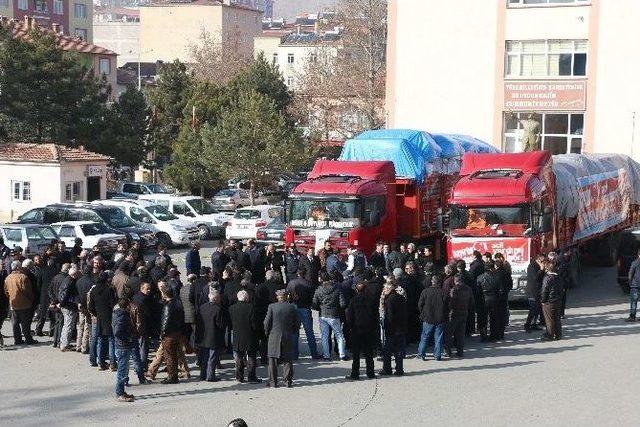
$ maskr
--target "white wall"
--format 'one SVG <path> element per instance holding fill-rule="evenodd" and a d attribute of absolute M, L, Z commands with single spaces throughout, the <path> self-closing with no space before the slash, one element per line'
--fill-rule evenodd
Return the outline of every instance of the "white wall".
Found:
<path fill-rule="evenodd" d="M 34 163 L 14 164 L 6 162 L 0 162 L 0 221 L 12 221 L 26 211 L 32 208 L 60 201 L 60 166 L 56 164 L 51 165 Z M 27 181 L 31 183 L 31 201 L 13 201 L 11 183 L 13 180 L 23 181 Z"/>
<path fill-rule="evenodd" d="M 315 46 L 302 44 L 300 45 L 282 45 L 277 48 L 278 58 L 278 65 L 286 84 L 293 90 L 299 89 L 300 84 L 300 80 L 306 71 L 310 56 L 315 53 L 320 61 L 324 58 L 331 58 L 337 55 L 337 48 L 333 46 Z M 294 54 L 294 64 L 288 64 L 288 54 Z M 292 84 L 288 84 L 289 79 L 291 79 Z"/>
<path fill-rule="evenodd" d="M 87 174 L 88 166 L 97 166 L 101 167 L 102 173 L 100 182 L 101 186 L 100 193 L 100 198 L 102 199 L 106 198 L 106 163 L 96 162 L 74 162 L 74 163 L 66 163 L 62 169 L 60 183 L 60 192 L 61 198 L 57 202 L 65 202 L 65 185 L 68 183 L 77 182 L 81 182 L 82 191 L 79 200 L 87 200 Z"/>
<path fill-rule="evenodd" d="M 128 62 L 137 62 L 139 58 L 138 55 L 140 43 L 140 22 L 122 22 L 114 21 L 112 22 L 94 22 L 93 26 L 94 34 L 94 43 L 99 46 L 112 50 L 118 54 L 117 66 L 120 67 Z"/>
<path fill-rule="evenodd" d="M 614 152 L 632 155 L 636 160 L 640 160 L 640 66 L 640 55 L 638 41 L 640 41 L 640 1 L 636 0 L 600 1 L 600 16 L 597 52 L 596 98 L 589 103 L 595 101 L 595 132 L 593 144 L 593 152 Z M 633 112 L 636 113 L 635 124 L 635 143 L 632 148 L 633 120 Z"/>
<path fill-rule="evenodd" d="M 587 39 L 589 30 L 589 17 L 591 8 L 587 6 L 573 6 L 569 7 L 532 7 L 506 8 L 505 39 L 510 40 L 559 39 Z"/>
<path fill-rule="evenodd" d="M 487 141 L 493 140 L 495 81 L 496 67 L 502 67 L 502 58 L 496 58 L 498 3 L 506 0 L 459 0 L 453 1 L 431 0 L 397 0 L 397 26 L 392 37 L 396 37 L 396 61 L 387 65 L 395 68 L 395 80 L 390 83 L 395 85 L 395 102 L 386 105 L 395 105 L 393 128 L 412 128 L 434 131 L 466 133 Z"/>

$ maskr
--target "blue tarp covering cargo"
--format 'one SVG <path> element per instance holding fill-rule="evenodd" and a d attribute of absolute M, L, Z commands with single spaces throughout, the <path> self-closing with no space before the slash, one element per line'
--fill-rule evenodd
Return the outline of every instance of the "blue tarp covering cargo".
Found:
<path fill-rule="evenodd" d="M 497 152 L 498 150 L 483 142 L 472 137 L 460 135 L 434 134 L 416 130 L 398 129 L 383 129 L 364 132 L 353 139 L 346 141 L 339 160 L 365 161 L 388 160 L 394 163 L 397 176 L 421 181 L 435 169 L 445 173 L 452 173 L 451 167 L 442 167 L 443 160 L 460 158 L 464 152 Z"/>

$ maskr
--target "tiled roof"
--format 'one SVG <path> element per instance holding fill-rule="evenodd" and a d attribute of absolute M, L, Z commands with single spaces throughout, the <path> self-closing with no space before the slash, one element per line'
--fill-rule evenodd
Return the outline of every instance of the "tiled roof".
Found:
<path fill-rule="evenodd" d="M 0 144 L 0 161 L 12 161 L 52 163 L 83 161 L 111 161 L 111 157 L 79 148 L 73 148 L 49 143 L 45 144 L 27 143 L 8 143 L 4 144 Z"/>
<path fill-rule="evenodd" d="M 57 44 L 62 50 L 90 54 L 115 56 L 117 53 L 105 48 L 86 42 L 79 38 L 66 35 L 57 32 L 52 29 L 38 26 L 34 23 L 33 25 L 42 31 L 54 36 Z M 14 19 L 10 20 L 0 15 L 0 25 L 11 25 L 13 37 L 22 39 L 28 41 L 32 40 L 29 31 L 29 26 L 23 21 Z"/>
<path fill-rule="evenodd" d="M 220 0 L 161 0 L 159 1 L 155 1 L 150 4 L 140 5 L 143 7 L 149 7 L 184 6 L 194 5 L 203 6 L 220 6 L 250 11 L 258 13 L 262 13 L 262 11 L 237 3 L 225 4 Z"/>

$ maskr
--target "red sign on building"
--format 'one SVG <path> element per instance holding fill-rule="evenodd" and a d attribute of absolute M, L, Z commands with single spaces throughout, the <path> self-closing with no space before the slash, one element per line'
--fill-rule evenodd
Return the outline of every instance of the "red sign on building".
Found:
<path fill-rule="evenodd" d="M 507 111 L 582 111 L 586 110 L 586 81 L 582 80 L 578 81 L 509 81 L 504 83 L 504 109 Z"/>

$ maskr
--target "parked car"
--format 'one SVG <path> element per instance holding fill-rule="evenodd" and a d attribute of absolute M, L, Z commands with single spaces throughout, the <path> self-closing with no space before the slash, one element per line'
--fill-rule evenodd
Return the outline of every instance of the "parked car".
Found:
<path fill-rule="evenodd" d="M 640 249 L 640 228 L 626 230 L 620 233 L 616 253 L 616 265 L 618 282 L 625 292 L 629 293 L 629 284 L 628 275 L 631 264 L 638 256 L 638 249 Z"/>
<path fill-rule="evenodd" d="M 117 199 L 113 200 L 102 200 L 91 202 L 94 204 L 99 204 L 118 207 L 124 211 L 137 224 L 142 227 L 154 232 L 159 242 L 167 246 L 176 245 L 183 245 L 199 238 L 199 231 L 195 222 L 179 218 L 173 214 L 165 207 L 148 200 L 140 199 L 135 200 L 131 199 Z"/>
<path fill-rule="evenodd" d="M 141 195 L 146 194 L 172 194 L 174 191 L 169 190 L 165 185 L 159 184 L 140 182 L 123 182 L 120 183 L 118 192 L 124 195 L 129 198 L 137 198 Z"/>
<path fill-rule="evenodd" d="M 284 247 L 284 243 L 286 223 L 282 217 L 279 217 L 274 219 L 271 223 L 263 227 L 258 229 L 256 235 L 256 243 L 263 245 L 273 244 L 277 247 Z"/>
<path fill-rule="evenodd" d="M 82 248 L 90 250 L 97 246 L 103 255 L 110 256 L 116 251 L 119 244 L 126 243 L 126 236 L 120 233 L 116 233 L 102 222 L 84 221 L 69 221 L 51 224 L 51 226 L 56 232 L 58 236 L 65 244 L 69 248 L 74 246 L 76 237 L 82 239 Z"/>
<path fill-rule="evenodd" d="M 47 225 L 35 224 L 2 224 L 0 227 L 0 235 L 3 237 L 5 245 L 10 248 L 18 246 L 22 248 L 25 254 L 39 254 L 43 252 L 46 247 L 50 245 L 53 240 L 57 240 L 58 237 L 53 228 Z"/>
<path fill-rule="evenodd" d="M 18 223 L 27 224 L 49 224 L 70 221 L 86 221 L 103 222 L 117 233 L 121 233 L 126 235 L 129 242 L 139 240 L 143 248 L 151 248 L 157 246 L 157 239 L 154 233 L 140 227 L 119 208 L 111 206 L 94 205 L 90 203 L 82 202 L 84 203 L 66 204 L 52 204 L 45 207 L 32 209 L 26 212 L 18 218 Z"/>
<path fill-rule="evenodd" d="M 230 211 L 247 206 L 251 206 L 249 191 L 241 189 L 231 188 L 219 191 L 213 198 L 213 207 L 222 211 Z M 256 195 L 254 201 L 254 205 L 261 205 L 268 204 L 268 201 L 266 197 Z"/>
<path fill-rule="evenodd" d="M 140 196 L 140 199 L 151 201 L 156 204 L 164 207 L 179 218 L 188 220 L 194 222 L 197 226 L 199 230 L 199 237 L 202 239 L 223 236 L 226 224 L 230 217 L 228 214 L 222 214 L 217 212 L 210 203 L 201 197 L 195 196 L 178 196 L 162 194 Z"/>
<path fill-rule="evenodd" d="M 257 238 L 257 233 L 258 229 L 265 227 L 272 223 L 275 219 L 281 217 L 283 213 L 283 207 L 272 205 L 261 205 L 237 209 L 226 229 L 226 239 L 242 239 Z"/>

